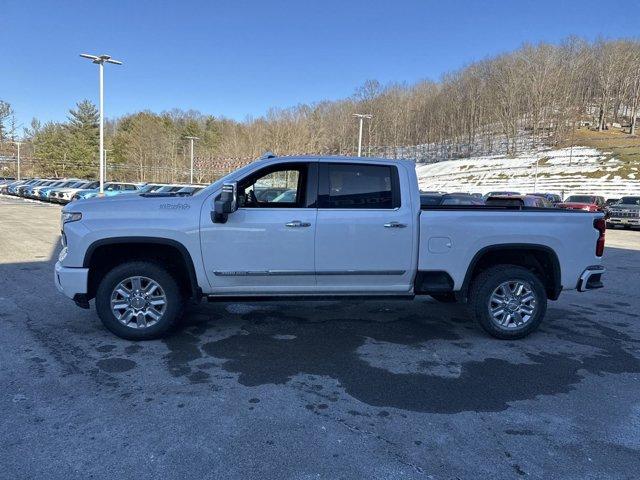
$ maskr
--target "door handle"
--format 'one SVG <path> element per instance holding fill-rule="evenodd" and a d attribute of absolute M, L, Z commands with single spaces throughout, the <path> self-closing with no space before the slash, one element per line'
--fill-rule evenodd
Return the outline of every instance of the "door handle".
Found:
<path fill-rule="evenodd" d="M 394 221 L 386 223 L 384 225 L 385 228 L 404 228 L 408 226 L 405 224 Z"/>
<path fill-rule="evenodd" d="M 309 227 L 311 224 L 307 222 L 302 222 L 298 220 L 294 220 L 285 224 L 286 227 L 295 228 L 305 227 Z"/>

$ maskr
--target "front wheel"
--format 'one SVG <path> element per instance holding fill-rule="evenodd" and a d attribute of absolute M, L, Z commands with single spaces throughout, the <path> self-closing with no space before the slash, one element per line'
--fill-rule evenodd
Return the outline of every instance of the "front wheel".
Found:
<path fill-rule="evenodd" d="M 538 328 L 546 312 L 547 304 L 547 296 L 544 286 L 538 277 L 530 271 L 522 267 L 510 265 L 500 265 L 488 269 L 479 274 L 473 281 L 470 296 L 470 303 L 474 316 L 484 330 L 494 337 L 502 339 L 515 339 L 525 337 Z"/>
<path fill-rule="evenodd" d="M 99 316 L 106 328 L 119 337 L 131 340 L 147 340 L 161 337 L 175 324 L 182 310 L 183 299 L 178 285 L 174 277 L 157 263 L 136 261 L 124 263 L 115 267 L 105 275 L 98 287 L 96 294 L 96 308 Z"/>

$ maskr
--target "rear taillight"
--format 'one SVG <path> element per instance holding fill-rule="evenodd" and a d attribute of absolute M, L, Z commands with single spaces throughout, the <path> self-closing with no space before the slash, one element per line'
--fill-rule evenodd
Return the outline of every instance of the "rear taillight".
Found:
<path fill-rule="evenodd" d="M 596 218 L 593 223 L 594 228 L 599 231 L 599 236 L 596 243 L 596 256 L 601 257 L 604 252 L 605 242 L 606 222 L 604 218 Z"/>

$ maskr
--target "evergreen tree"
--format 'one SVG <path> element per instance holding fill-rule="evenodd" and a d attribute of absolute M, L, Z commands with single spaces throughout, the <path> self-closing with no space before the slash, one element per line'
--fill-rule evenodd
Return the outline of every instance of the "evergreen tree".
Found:
<path fill-rule="evenodd" d="M 88 100 L 83 100 L 77 103 L 76 108 L 69 111 L 68 122 L 67 126 L 68 132 L 67 145 L 68 149 L 67 160 L 71 167 L 83 171 L 90 168 L 94 163 L 97 165 L 99 153 L 99 113 L 95 105 Z"/>
<path fill-rule="evenodd" d="M 75 111 L 74 109 L 69 110 L 68 122 L 69 128 L 72 133 L 80 133 L 88 139 L 95 137 L 97 142 L 99 131 L 99 113 L 97 107 L 91 102 L 85 99 L 77 103 Z"/>

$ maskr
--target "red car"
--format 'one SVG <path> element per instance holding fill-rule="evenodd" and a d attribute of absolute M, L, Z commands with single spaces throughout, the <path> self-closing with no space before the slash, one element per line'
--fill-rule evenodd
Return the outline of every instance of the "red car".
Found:
<path fill-rule="evenodd" d="M 555 207 L 566 209 L 580 210 L 592 212 L 600 211 L 605 212 L 606 203 L 604 197 L 592 195 L 572 195 L 565 199 L 563 203 L 558 203 Z"/>

